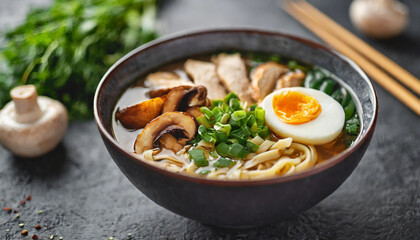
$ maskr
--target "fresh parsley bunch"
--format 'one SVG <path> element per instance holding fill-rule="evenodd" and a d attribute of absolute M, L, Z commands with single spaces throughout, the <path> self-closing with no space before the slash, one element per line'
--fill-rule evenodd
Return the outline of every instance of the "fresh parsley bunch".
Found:
<path fill-rule="evenodd" d="M 5 34 L 6 44 L 0 48 L 0 60 L 7 69 L 0 72 L 0 108 L 10 100 L 9 92 L 14 86 L 25 84 L 34 84 L 37 88 L 39 94 L 49 96 L 62 102 L 68 109 L 71 119 L 86 119 L 92 116 L 92 110 L 93 96 L 97 85 L 104 73 L 115 61 L 134 48 L 156 37 L 155 24 L 157 0 L 55 0 L 50 8 L 42 9 L 35 9 L 30 11 L 24 23 Z"/>

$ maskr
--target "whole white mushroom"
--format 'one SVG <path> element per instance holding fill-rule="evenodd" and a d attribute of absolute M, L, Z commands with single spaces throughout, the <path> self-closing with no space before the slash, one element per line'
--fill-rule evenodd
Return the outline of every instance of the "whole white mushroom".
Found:
<path fill-rule="evenodd" d="M 408 22 L 408 16 L 409 12 L 407 7 L 401 2 L 394 0 L 354 0 L 351 4 L 349 11 L 351 22 L 362 32 L 368 36 L 376 38 L 388 38 L 396 36 L 402 33 L 406 27 Z"/>
<path fill-rule="evenodd" d="M 10 93 L 13 101 L 9 102 L 0 112 L 0 141 L 2 145 L 16 155 L 23 157 L 35 157 L 40 156 L 54 149 L 63 137 L 67 129 L 68 117 L 66 109 L 60 102 L 44 96 L 38 96 L 35 86 L 31 85 L 23 85 L 12 89 Z"/>

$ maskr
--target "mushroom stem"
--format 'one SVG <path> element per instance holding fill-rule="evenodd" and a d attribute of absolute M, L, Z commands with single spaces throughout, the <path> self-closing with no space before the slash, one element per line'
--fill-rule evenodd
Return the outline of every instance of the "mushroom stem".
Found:
<path fill-rule="evenodd" d="M 38 96 L 37 91 L 34 85 L 22 85 L 24 86 L 19 86 L 12 89 L 10 93 L 11 96 L 15 105 L 15 121 L 22 123 L 29 123 L 33 122 L 37 120 L 42 116 L 42 112 L 39 106 L 38 101 Z"/>

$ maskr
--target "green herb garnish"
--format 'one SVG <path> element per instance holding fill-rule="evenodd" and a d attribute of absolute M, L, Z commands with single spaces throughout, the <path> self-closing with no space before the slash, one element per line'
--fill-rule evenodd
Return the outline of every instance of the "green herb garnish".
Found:
<path fill-rule="evenodd" d="M 228 159 L 224 158 L 219 158 L 213 165 L 213 167 L 220 168 L 228 167 L 228 168 L 233 166 L 234 164 L 235 166 L 235 161 L 233 160 Z"/>
<path fill-rule="evenodd" d="M 192 159 L 198 167 L 202 167 L 210 165 L 209 164 L 208 160 L 205 158 L 203 150 L 199 149 L 196 149 L 188 151 L 191 160 Z"/>
<path fill-rule="evenodd" d="M 238 97 L 235 93 L 230 93 L 222 100 L 213 100 L 210 107 L 202 107 L 201 111 L 204 115 L 196 119 L 200 124 L 196 138 L 192 142 L 196 143 L 200 140 L 214 145 L 215 149 L 213 153 L 217 156 L 210 155 L 214 158 L 221 156 L 220 161 L 216 162 L 214 166 L 221 167 L 227 164 L 235 161 L 231 159 L 243 159 L 251 152 L 256 152 L 259 146 L 249 141 L 258 135 L 264 139 L 269 138 L 270 133 L 268 128 L 265 124 L 265 110 L 253 104 L 249 109 L 243 109 Z M 196 164 L 198 163 L 193 159 Z"/>
<path fill-rule="evenodd" d="M 68 109 L 71 119 L 86 119 L 92 116 L 93 97 L 98 83 L 109 67 L 127 52 L 144 43 L 156 38 L 155 26 L 157 0 L 109 0 L 105 1 L 87 0 L 55 0 L 50 7 L 43 9 L 34 9 L 29 12 L 24 23 L 6 33 L 5 38 L 7 42 L 0 50 L 0 59 L 8 70 L 0 72 L 0 104 L 2 108 L 10 99 L 9 92 L 13 87 L 23 84 L 34 84 L 39 94 L 49 96 L 62 102 Z"/>

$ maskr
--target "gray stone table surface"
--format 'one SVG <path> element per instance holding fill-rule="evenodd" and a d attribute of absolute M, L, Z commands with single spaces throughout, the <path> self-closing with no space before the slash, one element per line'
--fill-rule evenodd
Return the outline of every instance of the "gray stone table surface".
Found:
<path fill-rule="evenodd" d="M 105 149 L 93 121 L 71 123 L 63 141 L 53 152 L 39 159 L 19 159 L 0 147 L 0 207 L 10 206 L 20 210 L 20 218 L 16 219 L 13 213 L 0 212 L 0 239 L 21 239 L 19 223 L 24 223 L 29 232 L 28 240 L 35 233 L 42 239 L 47 239 L 52 234 L 69 239 L 108 239 L 111 235 L 116 239 L 128 239 L 128 233 L 132 233 L 133 239 L 420 239 L 420 118 L 375 83 L 379 99 L 379 116 L 376 132 L 364 158 L 349 179 L 333 194 L 314 207 L 288 220 L 267 226 L 244 230 L 227 230 L 204 225 L 174 214 L 156 205 L 137 190 L 118 169 Z M 163 0 L 159 16 L 159 31 L 164 34 L 190 29 L 227 26 L 251 26 L 283 31 L 319 41 L 316 37 L 283 12 L 275 0 L 254 1 L 250 0 Z M 375 41 L 363 38 L 420 78 L 420 2 L 416 0 L 405 0 L 411 11 L 411 25 L 404 35 L 395 39 L 384 41 Z M 0 0 L 0 29 L 11 27 L 22 21 L 27 10 L 32 6 L 46 6 L 50 0 Z M 347 10 L 351 0 L 316 0 L 314 4 L 349 29 L 356 32 L 349 22 Z M 30 194 L 33 198 L 23 206 L 18 203 Z M 32 227 L 37 224 L 43 225 L 38 232 Z M 44 213 L 38 214 L 39 209 Z"/>

